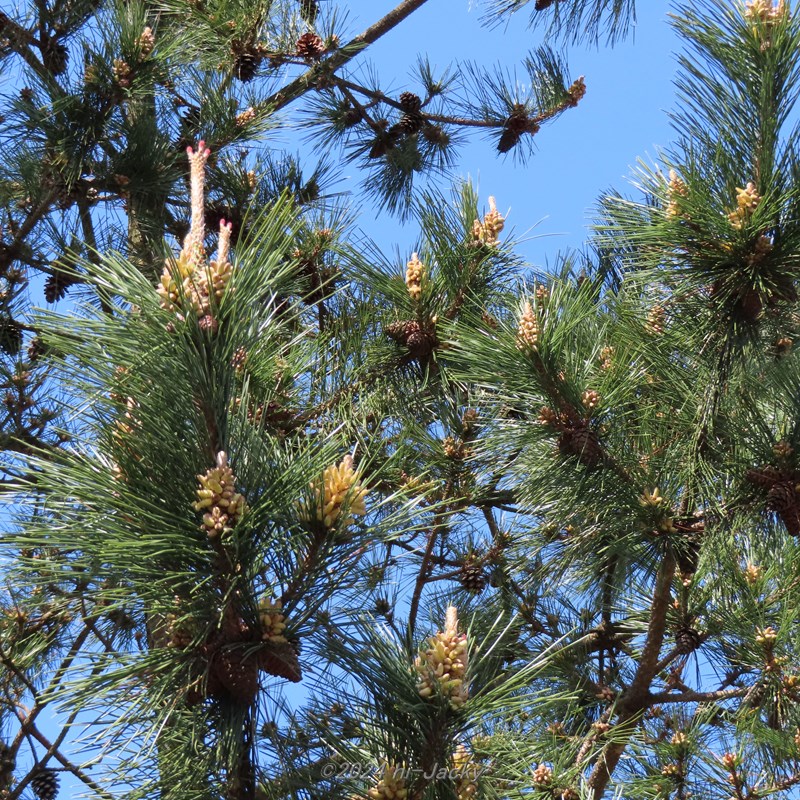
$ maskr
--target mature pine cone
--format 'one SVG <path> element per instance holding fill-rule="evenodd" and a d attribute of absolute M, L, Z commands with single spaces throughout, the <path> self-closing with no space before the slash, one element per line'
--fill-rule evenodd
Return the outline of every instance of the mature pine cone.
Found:
<path fill-rule="evenodd" d="M 774 511 L 785 526 L 789 534 L 793 536 L 800 536 L 800 499 L 792 481 L 783 481 L 774 485 L 767 494 L 767 505 L 770 510 Z"/>
<path fill-rule="evenodd" d="M 399 101 L 402 111 L 408 114 L 418 114 L 421 108 L 421 100 L 419 96 L 411 92 L 403 92 L 399 97 Z"/>
<path fill-rule="evenodd" d="M 43 42 L 41 51 L 43 64 L 52 74 L 57 75 L 63 74 L 66 71 L 68 62 L 68 51 L 65 45 L 54 38 L 48 38 Z"/>
<path fill-rule="evenodd" d="M 782 474 L 779 470 L 772 466 L 768 465 L 759 469 L 748 469 L 745 476 L 748 481 L 763 489 L 769 489 L 777 482 L 781 480 Z"/>
<path fill-rule="evenodd" d="M 479 594 L 485 589 L 486 583 L 486 577 L 483 569 L 479 561 L 473 560 L 468 560 L 462 565 L 459 576 L 459 580 L 462 588 L 466 591 L 472 594 Z"/>
<path fill-rule="evenodd" d="M 541 11 L 546 9 L 558 0 L 536 0 L 533 8 L 537 11 Z"/>
<path fill-rule="evenodd" d="M 257 50 L 251 48 L 243 52 L 236 54 L 234 62 L 234 75 L 243 82 L 249 82 L 254 78 L 262 62 L 262 57 Z"/>
<path fill-rule="evenodd" d="M 557 443 L 562 454 L 576 456 L 581 463 L 588 467 L 598 466 L 603 460 L 603 451 L 598 437 L 594 430 L 585 426 L 569 428 L 563 432 Z"/>
<path fill-rule="evenodd" d="M 307 60 L 318 60 L 326 50 L 324 40 L 318 35 L 312 32 L 306 32 L 300 36 L 296 43 L 296 55 Z"/>
<path fill-rule="evenodd" d="M 55 800 L 58 790 L 58 777 L 54 770 L 46 769 L 40 769 L 34 776 L 31 781 L 31 787 L 34 794 L 40 800 Z"/>
<path fill-rule="evenodd" d="M 682 653 L 688 654 L 698 649 L 702 642 L 700 634 L 697 630 L 687 625 L 681 625 L 676 632 L 676 644 Z"/>
<path fill-rule="evenodd" d="M 225 691 L 235 700 L 243 705 L 249 705 L 254 701 L 258 691 L 258 674 L 259 664 L 257 658 L 253 654 L 246 655 L 243 647 L 239 646 L 231 648 L 223 647 L 215 654 L 212 664 L 213 671 Z"/>
<path fill-rule="evenodd" d="M 402 136 L 411 135 L 418 133 L 424 124 L 424 120 L 421 114 L 417 113 L 405 113 L 401 116 L 400 120 L 391 130 Z"/>
<path fill-rule="evenodd" d="M 438 343 L 434 332 L 422 329 L 419 323 L 413 320 L 407 320 L 394 323 L 388 326 L 385 331 L 388 336 L 408 348 L 410 356 L 415 359 L 422 359 L 431 353 Z"/>
<path fill-rule="evenodd" d="M 0 350 L 10 355 L 17 355 L 20 351 L 23 340 L 23 336 L 22 327 L 20 323 L 9 316 L 0 317 Z"/>
<path fill-rule="evenodd" d="M 262 645 L 258 653 L 258 667 L 268 674 L 288 680 L 295 683 L 301 681 L 302 675 L 297 652 L 290 641 L 286 643 L 276 642 L 267 642 Z"/>
<path fill-rule="evenodd" d="M 45 284 L 44 291 L 45 300 L 49 303 L 54 303 L 63 299 L 70 287 L 75 283 L 75 279 L 54 267 L 52 274 L 48 278 Z"/>

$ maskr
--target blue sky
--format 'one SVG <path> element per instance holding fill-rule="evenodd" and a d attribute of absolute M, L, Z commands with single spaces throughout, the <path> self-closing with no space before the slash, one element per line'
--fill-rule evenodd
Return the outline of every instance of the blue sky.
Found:
<path fill-rule="evenodd" d="M 502 211 L 510 210 L 508 224 L 518 236 L 528 232 L 532 238 L 523 245 L 520 252 L 536 267 L 544 267 L 558 251 L 584 244 L 592 208 L 601 193 L 611 188 L 626 190 L 626 177 L 637 158 L 655 159 L 659 148 L 674 138 L 666 112 L 673 107 L 674 94 L 672 82 L 676 67 L 674 53 L 681 47 L 668 22 L 670 3 L 661 0 L 640 3 L 633 35 L 615 47 L 579 45 L 565 49 L 572 79 L 584 74 L 588 92 L 578 107 L 543 127 L 536 137 L 537 150 L 524 166 L 497 153 L 493 143 L 477 134 L 460 154 L 456 175 L 469 176 L 478 183 L 482 203 L 492 193 Z M 544 31 L 527 28 L 529 12 L 524 10 L 503 26 L 488 29 L 480 24 L 485 5 L 474 0 L 431 0 L 408 20 L 370 48 L 362 58 L 375 62 L 386 88 L 414 88 L 408 81 L 418 53 L 426 53 L 434 65 L 443 66 L 467 58 L 487 67 L 497 63 L 510 69 L 521 62 L 529 50 L 545 42 Z M 366 203 L 358 224 L 387 251 L 397 244 L 403 253 L 415 239 L 413 225 L 405 229 L 393 218 L 378 214 Z M 394 6 L 393 1 L 353 0 L 348 5 L 347 31 L 355 34 Z M 335 187 L 357 192 L 359 177 L 351 165 L 342 172 L 347 178 Z"/>

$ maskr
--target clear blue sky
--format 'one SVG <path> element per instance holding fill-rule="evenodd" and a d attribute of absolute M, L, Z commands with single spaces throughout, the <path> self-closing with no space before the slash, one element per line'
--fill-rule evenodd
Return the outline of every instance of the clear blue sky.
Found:
<path fill-rule="evenodd" d="M 508 221 L 518 235 L 530 230 L 536 238 L 525 244 L 522 254 L 534 265 L 541 268 L 561 249 L 580 246 L 586 240 L 590 212 L 599 194 L 612 187 L 625 190 L 625 177 L 639 156 L 655 158 L 658 148 L 674 138 L 665 112 L 673 107 L 674 54 L 680 46 L 667 21 L 670 5 L 666 0 L 639 2 L 637 22 L 632 37 L 614 48 L 577 45 L 566 50 L 572 79 L 584 74 L 588 93 L 578 107 L 543 127 L 536 137 L 538 150 L 524 166 L 498 154 L 492 142 L 478 135 L 462 150 L 456 174 L 477 180 L 483 204 L 489 194 L 495 195 L 502 211 L 510 210 Z M 467 58 L 487 67 L 498 63 L 510 68 L 521 63 L 527 52 L 544 41 L 543 31 L 527 28 L 528 10 L 517 14 L 508 25 L 490 29 L 480 25 L 484 5 L 476 0 L 431 0 L 407 21 L 370 48 L 362 58 L 374 61 L 387 89 L 413 88 L 408 82 L 418 53 L 427 53 L 432 63 L 441 66 Z M 359 224 L 389 252 L 397 244 L 404 253 L 414 240 L 414 228 L 403 230 L 396 220 L 384 215 L 377 218 L 373 208 L 365 207 Z M 347 32 L 354 35 L 394 6 L 393 0 L 352 0 L 348 5 Z M 335 188 L 357 191 L 358 173 L 351 165 L 342 173 L 350 177 Z"/>

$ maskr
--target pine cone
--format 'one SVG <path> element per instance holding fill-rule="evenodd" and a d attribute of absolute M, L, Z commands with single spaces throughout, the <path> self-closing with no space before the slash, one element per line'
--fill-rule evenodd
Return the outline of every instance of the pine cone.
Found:
<path fill-rule="evenodd" d="M 767 507 L 776 513 L 785 526 L 789 534 L 793 536 L 800 536 L 800 503 L 794 483 L 790 481 L 783 481 L 774 485 L 767 494 Z"/>
<path fill-rule="evenodd" d="M 681 625 L 676 632 L 676 644 L 682 653 L 688 654 L 698 649 L 702 642 L 700 634 L 697 630 L 687 625 Z"/>
<path fill-rule="evenodd" d="M 558 443 L 559 448 L 563 454 L 576 456 L 581 463 L 588 467 L 595 467 L 603 461 L 603 451 L 598 437 L 594 430 L 585 426 L 569 428 L 562 433 Z"/>
<path fill-rule="evenodd" d="M 9 355 L 17 355 L 22 347 L 23 337 L 22 327 L 20 323 L 9 316 L 0 317 L 0 350 Z"/>
<path fill-rule="evenodd" d="M 399 101 L 402 111 L 408 114 L 418 114 L 421 108 L 421 100 L 419 96 L 411 92 L 403 92 L 399 97 Z"/>
<path fill-rule="evenodd" d="M 299 646 L 296 650 L 291 641 L 287 643 L 264 643 L 258 653 L 258 667 L 268 674 L 288 680 L 295 683 L 301 681 L 302 673 L 298 658 Z"/>
<path fill-rule="evenodd" d="M 429 124 L 425 124 L 422 130 L 422 134 L 424 138 L 429 144 L 442 148 L 446 147 L 450 141 L 450 137 L 440 125 Z"/>
<path fill-rule="evenodd" d="M 46 769 L 40 769 L 34 776 L 31 781 L 31 787 L 34 794 L 39 800 L 55 800 L 58 790 L 58 777 L 54 770 Z"/>
<path fill-rule="evenodd" d="M 439 343 L 434 332 L 425 330 L 415 320 L 407 320 L 394 323 L 388 326 L 385 331 L 388 336 L 408 348 L 410 357 L 419 360 L 429 355 Z"/>
<path fill-rule="evenodd" d="M 234 75 L 243 82 L 250 82 L 255 76 L 262 63 L 262 57 L 257 50 L 252 48 L 236 55 L 234 62 Z"/>
<path fill-rule="evenodd" d="M 43 65 L 54 75 L 61 75 L 66 71 L 68 63 L 68 51 L 65 45 L 54 38 L 47 38 L 43 44 L 41 49 Z"/>
<path fill-rule="evenodd" d="M 750 469 L 746 472 L 745 476 L 748 481 L 763 489 L 770 489 L 774 484 L 782 479 L 782 473 L 775 467 L 769 465 L 759 469 Z"/>
<path fill-rule="evenodd" d="M 322 56 L 326 49 L 323 39 L 318 35 L 312 32 L 306 32 L 300 36 L 296 43 L 296 55 L 307 60 L 318 60 Z"/>
<path fill-rule="evenodd" d="M 479 561 L 473 559 L 465 562 L 460 570 L 459 579 L 462 589 L 472 594 L 479 594 L 486 588 L 486 577 L 482 566 Z"/>
<path fill-rule="evenodd" d="M 212 663 L 213 672 L 223 688 L 234 700 L 243 705 L 249 705 L 255 700 L 258 690 L 258 673 L 259 663 L 254 654 L 246 654 L 244 647 L 236 646 L 232 648 L 222 648 L 216 653 Z"/>
<path fill-rule="evenodd" d="M 45 284 L 44 293 L 45 298 L 48 303 L 54 303 L 63 299 L 69 289 L 75 282 L 74 278 L 54 267 L 52 274 L 49 276 Z"/>
<path fill-rule="evenodd" d="M 546 9 L 558 0 L 536 0 L 534 7 L 535 11 L 542 11 Z"/>
<path fill-rule="evenodd" d="M 515 104 L 512 108 L 510 115 L 505 121 L 503 129 L 498 145 L 498 152 L 505 153 L 512 149 L 520 140 L 524 133 L 529 133 L 534 134 L 539 130 L 539 126 L 535 121 L 530 119 L 526 107 L 522 104 Z"/>
<path fill-rule="evenodd" d="M 401 117 L 398 123 L 390 129 L 390 136 L 393 131 L 395 135 L 404 136 L 413 135 L 419 132 L 423 126 L 424 120 L 421 114 L 417 113 L 404 113 Z"/>
<path fill-rule="evenodd" d="M 36 336 L 30 341 L 27 351 L 27 357 L 32 362 L 36 362 L 43 356 L 46 354 L 49 348 L 44 343 L 40 337 Z"/>

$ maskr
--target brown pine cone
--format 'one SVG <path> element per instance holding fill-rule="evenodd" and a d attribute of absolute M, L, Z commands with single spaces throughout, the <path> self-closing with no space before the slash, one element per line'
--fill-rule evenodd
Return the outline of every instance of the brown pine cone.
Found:
<path fill-rule="evenodd" d="M 318 35 L 312 32 L 306 32 L 300 36 L 296 43 L 296 55 L 307 60 L 317 60 L 322 56 L 326 49 L 323 39 Z"/>
<path fill-rule="evenodd" d="M 438 344 L 435 332 L 423 329 L 417 321 L 407 320 L 394 323 L 388 326 L 385 331 L 389 337 L 408 348 L 410 356 L 415 359 L 421 359 L 429 355 Z"/>
<path fill-rule="evenodd" d="M 411 92 L 403 92 L 399 97 L 399 101 L 402 111 L 408 114 L 418 114 L 421 108 L 421 100 L 419 96 Z"/>
<path fill-rule="evenodd" d="M 770 465 L 757 469 L 750 469 L 746 472 L 745 476 L 748 481 L 763 489 L 770 489 L 774 484 L 782 479 L 782 473 L 776 468 Z"/>
<path fill-rule="evenodd" d="M 465 562 L 461 568 L 459 576 L 459 581 L 463 589 L 471 594 L 479 594 L 486 588 L 486 577 L 481 563 L 476 560 L 472 559 Z"/>
<path fill-rule="evenodd" d="M 512 149 L 520 140 L 524 133 L 529 133 L 534 134 L 539 130 L 539 126 L 535 121 L 530 119 L 526 107 L 522 104 L 515 104 L 512 108 L 511 112 L 505 122 L 498 145 L 498 152 L 505 153 Z"/>
<path fill-rule="evenodd" d="M 45 300 L 49 303 L 54 303 L 63 299 L 70 287 L 75 283 L 75 279 L 69 275 L 55 268 L 52 273 L 48 278 L 45 284 L 44 291 Z"/>
<path fill-rule="evenodd" d="M 794 483 L 790 481 L 783 481 L 774 485 L 767 494 L 767 507 L 774 512 L 784 524 L 789 534 L 796 537 L 800 535 L 800 502 Z"/>
<path fill-rule="evenodd" d="M 219 648 L 212 661 L 212 669 L 224 690 L 235 700 L 243 705 L 249 705 L 255 700 L 258 690 L 258 672 L 259 664 L 255 654 L 246 654 L 245 648 L 241 646 Z"/>
<path fill-rule="evenodd" d="M 267 642 L 262 645 L 258 653 L 258 667 L 266 673 L 277 677 L 281 677 L 292 682 L 301 682 L 302 674 L 298 658 L 298 647 L 293 646 L 291 642 Z"/>
<path fill-rule="evenodd" d="M 676 645 L 683 654 L 688 654 L 696 650 L 700 647 L 702 641 L 700 633 L 695 629 L 687 625 L 681 625 L 676 632 Z"/>
<path fill-rule="evenodd" d="M 585 426 L 567 428 L 561 435 L 558 442 L 559 448 L 563 454 L 576 456 L 581 463 L 588 467 L 595 467 L 603 461 L 603 451 L 598 437 L 594 430 Z"/>
<path fill-rule="evenodd" d="M 255 76 L 262 63 L 262 57 L 257 50 L 251 48 L 240 53 L 236 54 L 233 67 L 234 71 L 234 76 L 243 82 L 250 82 Z"/>

